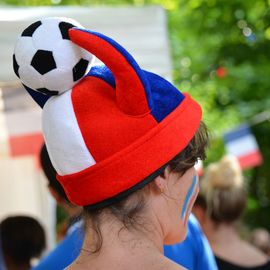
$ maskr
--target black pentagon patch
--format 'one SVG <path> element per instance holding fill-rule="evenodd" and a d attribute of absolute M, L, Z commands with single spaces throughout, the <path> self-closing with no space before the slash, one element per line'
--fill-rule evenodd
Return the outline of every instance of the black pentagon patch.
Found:
<path fill-rule="evenodd" d="M 41 21 L 38 21 L 34 23 L 29 26 L 23 31 L 21 36 L 27 36 L 31 37 L 37 28 L 42 24 Z"/>
<path fill-rule="evenodd" d="M 36 89 L 36 90 L 44 94 L 51 96 L 58 95 L 59 92 L 58 91 L 50 90 L 46 88 L 40 88 Z"/>
<path fill-rule="evenodd" d="M 89 63 L 89 61 L 84 59 L 80 59 L 80 60 L 74 67 L 72 71 L 73 73 L 73 81 L 77 81 L 78 80 L 84 76 Z"/>
<path fill-rule="evenodd" d="M 71 28 L 75 27 L 76 26 L 70 23 L 64 22 L 60 22 L 59 24 L 59 28 L 63 39 L 67 39 L 70 40 L 70 38 L 68 34 L 68 30 Z"/>
<path fill-rule="evenodd" d="M 33 57 L 31 64 L 41 75 L 43 75 L 48 72 L 56 68 L 56 64 L 54 59 L 53 54 L 51 51 L 42 50 L 38 50 Z"/>
<path fill-rule="evenodd" d="M 18 71 L 19 70 L 19 66 L 17 62 L 14 53 L 13 56 L 13 69 L 15 73 L 17 76 L 18 77 L 20 78 Z"/>

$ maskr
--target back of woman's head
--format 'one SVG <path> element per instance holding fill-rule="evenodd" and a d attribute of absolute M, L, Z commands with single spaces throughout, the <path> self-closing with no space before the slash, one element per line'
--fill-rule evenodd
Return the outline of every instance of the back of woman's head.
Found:
<path fill-rule="evenodd" d="M 44 230 L 38 221 L 33 218 L 26 216 L 15 216 L 13 217 L 9 217 L 3 220 L 0 225 L 0 232 L 3 252 L 5 256 L 9 258 L 15 264 L 29 263 L 32 258 L 39 257 L 41 253 L 44 249 L 46 245 L 45 240 L 45 234 Z"/>
<path fill-rule="evenodd" d="M 229 223 L 235 221 L 240 218 L 245 208 L 246 202 L 246 194 L 243 182 L 243 177 L 242 172 L 240 166 L 236 157 L 229 155 L 223 157 L 219 162 L 211 164 L 206 170 L 205 174 L 201 182 L 201 187 L 200 198 L 204 199 L 207 212 L 211 219 L 217 222 L 224 222 Z"/>
<path fill-rule="evenodd" d="M 198 159 L 204 160 L 206 157 L 206 150 L 209 137 L 208 130 L 204 122 L 201 122 L 198 130 L 187 146 L 177 155 L 170 161 L 155 172 L 144 179 L 143 184 L 139 189 L 133 191 L 128 195 L 102 208 L 94 209 L 90 206 L 84 206 L 84 218 L 86 227 L 90 227 L 96 234 L 97 238 L 96 244 L 92 252 L 95 253 L 101 250 L 102 242 L 102 234 L 100 229 L 102 216 L 103 213 L 109 213 L 115 218 L 120 221 L 124 228 L 131 230 L 133 229 L 139 231 L 143 229 L 148 230 L 152 230 L 146 228 L 147 223 L 142 217 L 147 205 L 147 197 L 151 188 L 154 189 L 156 188 L 153 180 L 158 176 L 164 174 L 165 168 L 168 168 L 170 172 L 174 172 L 182 176 L 188 170 L 194 166 Z"/>

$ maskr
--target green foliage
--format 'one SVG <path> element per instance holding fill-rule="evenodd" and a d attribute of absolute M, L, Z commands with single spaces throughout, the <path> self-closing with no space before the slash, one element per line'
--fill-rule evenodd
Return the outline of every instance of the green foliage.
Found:
<path fill-rule="evenodd" d="M 225 152 L 222 137 L 223 132 L 237 125 L 248 120 L 257 113 L 267 110 L 270 106 L 270 81 L 269 77 L 270 71 L 270 63 L 269 59 L 270 51 L 270 1 L 259 0 L 255 1 L 235 0 L 159 0 L 53 0 L 0 0 L 2 4 L 19 5 L 83 5 L 87 6 L 100 5 L 134 5 L 161 4 L 168 12 L 168 20 L 170 32 L 171 49 L 174 62 L 174 79 L 176 84 L 181 90 L 190 92 L 202 105 L 204 109 L 204 119 L 212 131 L 213 140 L 209 151 L 208 162 L 214 161 L 220 158 Z M 270 207 L 269 203 L 270 197 L 270 171 L 269 167 L 270 159 L 270 126 L 268 121 L 252 127 L 264 156 L 264 164 L 258 168 L 245 172 L 250 193 L 246 218 L 246 222 L 251 226 L 264 226 L 270 229 Z"/>
<path fill-rule="evenodd" d="M 248 121 L 253 115 L 269 109 L 270 101 L 269 89 L 270 85 L 269 75 L 270 69 L 268 56 L 270 52 L 270 13 L 269 4 L 264 1 L 231 1 L 196 0 L 192 1 L 178 1 L 178 7 L 170 11 L 169 21 L 171 37 L 172 51 L 175 65 L 174 76 L 176 82 L 181 90 L 189 90 L 203 105 L 206 121 L 213 133 L 214 140 L 210 149 L 208 162 L 220 158 L 224 151 L 224 147 L 221 139 L 222 133 L 240 123 Z M 270 195 L 270 173 L 269 166 L 270 156 L 269 152 L 270 144 L 269 136 L 270 132 L 269 122 L 265 122 L 252 127 L 256 136 L 264 157 L 263 165 L 246 173 L 250 196 L 248 202 L 248 209 L 246 215 L 246 222 L 251 226 L 264 226 L 270 229 L 270 220 L 269 215 L 270 207 L 269 203 Z"/>

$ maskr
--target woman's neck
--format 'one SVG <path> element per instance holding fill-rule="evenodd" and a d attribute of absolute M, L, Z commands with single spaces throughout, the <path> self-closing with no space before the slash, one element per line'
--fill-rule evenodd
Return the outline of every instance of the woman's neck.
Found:
<path fill-rule="evenodd" d="M 122 265 L 125 270 L 129 260 L 140 263 L 147 260 L 155 262 L 158 257 L 163 255 L 163 239 L 162 230 L 155 224 L 155 228 L 152 224 L 143 222 L 137 225 L 137 228 L 132 227 L 128 229 L 119 221 L 115 218 L 110 217 L 102 220 L 100 224 L 100 230 L 102 237 L 101 248 L 96 253 L 92 252 L 98 247 L 97 243 L 101 240 L 96 236 L 98 235 L 91 227 L 91 223 L 87 225 L 86 221 L 86 232 L 83 247 L 80 255 L 76 263 L 80 265 L 80 269 L 85 269 L 89 265 L 108 269 L 108 265 L 106 263 L 111 262 Z M 114 269 L 113 264 L 110 269 Z"/>
<path fill-rule="evenodd" d="M 217 224 L 213 222 L 212 222 L 207 225 L 205 229 L 205 233 L 213 249 L 218 246 L 229 243 L 232 243 L 237 241 L 241 241 L 241 240 L 234 225 L 232 224 L 223 223 Z"/>
<path fill-rule="evenodd" d="M 135 227 L 126 228 L 120 221 L 115 219 L 110 222 L 103 222 L 100 226 L 100 230 L 102 237 L 102 246 L 101 250 L 102 252 L 113 247 L 126 250 L 132 249 L 133 251 L 137 249 L 141 250 L 145 247 L 155 249 L 163 254 L 163 240 L 162 233 L 161 229 L 153 228 L 153 225 L 149 226 L 150 225 L 145 224 Z M 86 250 L 92 247 L 94 242 L 95 244 L 98 240 L 96 232 L 91 229 L 91 227 L 85 229 L 87 230 L 85 240 L 83 247 Z"/>

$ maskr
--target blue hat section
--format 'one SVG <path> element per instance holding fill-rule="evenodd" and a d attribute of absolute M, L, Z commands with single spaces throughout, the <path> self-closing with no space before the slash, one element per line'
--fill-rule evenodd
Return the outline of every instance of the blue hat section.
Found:
<path fill-rule="evenodd" d="M 112 73 L 109 68 L 108 68 L 104 65 L 100 65 L 96 66 L 92 66 L 87 76 L 90 76 L 98 78 L 108 83 L 111 87 L 115 89 L 116 87 L 115 79 Z"/>
<path fill-rule="evenodd" d="M 179 90 L 166 80 L 159 76 L 153 73 L 143 70 L 142 71 L 147 79 L 149 84 L 153 103 L 151 113 L 157 122 L 160 122 L 176 108 L 182 101 L 185 97 Z M 110 85 L 115 89 L 115 81 L 114 77 L 112 73 L 105 65 L 99 66 L 93 66 L 87 76 L 91 76 L 96 77 L 106 82 Z"/>
<path fill-rule="evenodd" d="M 185 97 L 180 91 L 169 82 L 163 78 L 153 73 L 146 71 L 144 71 L 145 74 L 150 84 L 152 95 L 152 99 L 154 104 L 151 113 L 158 123 L 159 122 L 160 122 L 176 108 L 182 101 Z"/>

